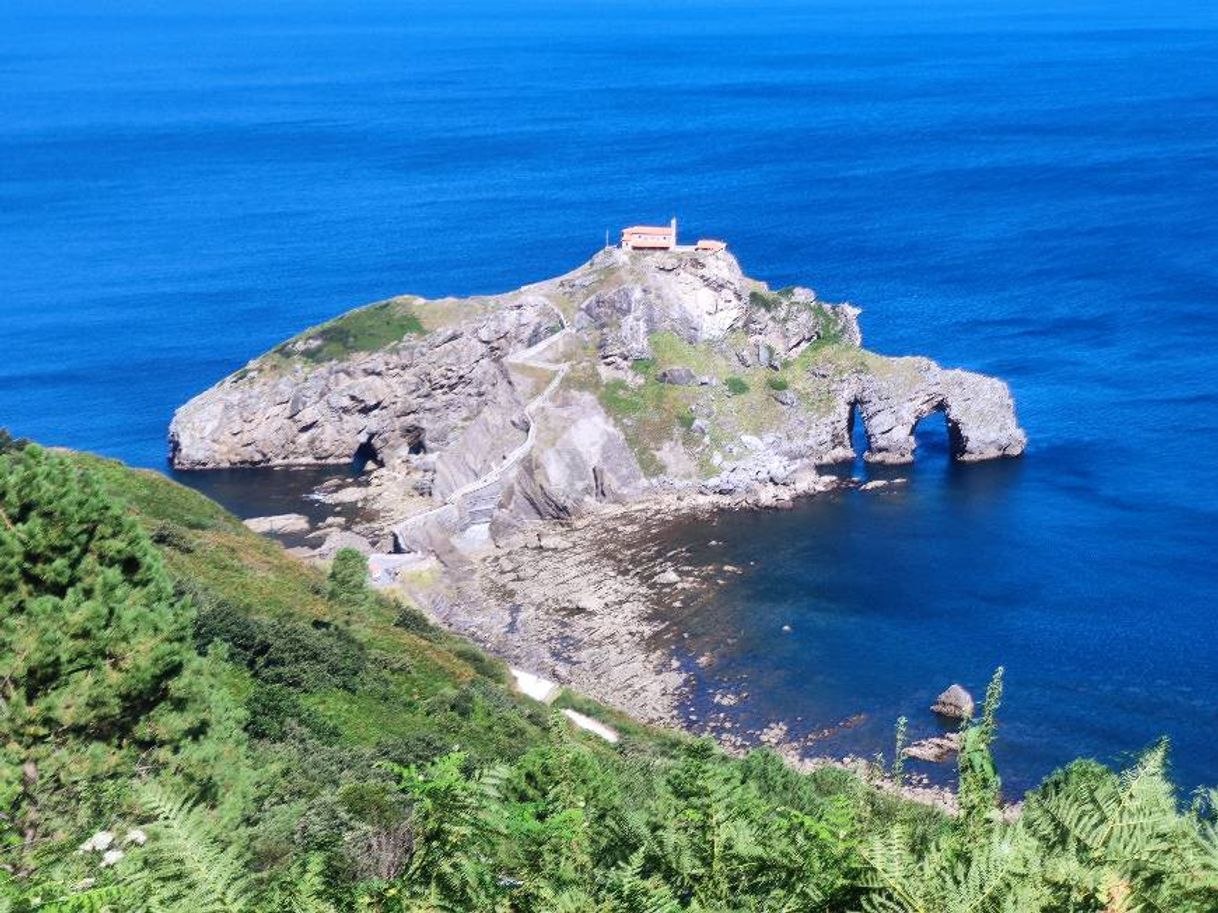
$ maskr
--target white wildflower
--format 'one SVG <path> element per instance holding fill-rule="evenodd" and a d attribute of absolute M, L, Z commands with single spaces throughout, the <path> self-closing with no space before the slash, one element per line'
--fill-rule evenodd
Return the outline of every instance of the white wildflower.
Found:
<path fill-rule="evenodd" d="M 112 832 L 103 830 L 96 833 L 78 847 L 80 852 L 101 852 L 107 850 L 114 841 L 114 835 Z"/>
<path fill-rule="evenodd" d="M 126 854 L 120 849 L 112 849 L 104 852 L 100 865 L 104 867 L 112 866 L 123 859 Z"/>
<path fill-rule="evenodd" d="M 142 829 L 134 828 L 128 831 L 124 838 L 124 843 L 133 844 L 139 846 L 144 846 L 147 841 L 147 834 Z"/>

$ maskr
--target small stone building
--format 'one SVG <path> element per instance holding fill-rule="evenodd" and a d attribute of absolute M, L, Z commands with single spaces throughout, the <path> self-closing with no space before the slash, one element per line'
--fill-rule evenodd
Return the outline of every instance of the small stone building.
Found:
<path fill-rule="evenodd" d="M 727 245 L 722 241 L 710 239 L 701 239 L 693 246 L 682 246 L 677 244 L 677 221 L 674 217 L 668 226 L 657 226 L 639 225 L 628 227 L 622 230 L 621 247 L 631 250 L 679 250 L 688 251 L 693 250 L 709 253 L 725 250 Z"/>

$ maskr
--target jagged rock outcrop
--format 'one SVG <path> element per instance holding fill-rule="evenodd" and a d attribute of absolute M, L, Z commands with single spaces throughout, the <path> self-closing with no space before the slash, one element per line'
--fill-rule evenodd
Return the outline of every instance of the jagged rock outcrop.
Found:
<path fill-rule="evenodd" d="M 954 683 L 939 694 L 931 708 L 932 712 L 942 716 L 954 719 L 970 719 L 973 715 L 975 708 L 975 701 L 971 694 L 958 683 Z"/>
<path fill-rule="evenodd" d="M 492 310 L 471 307 L 469 315 L 380 351 L 353 353 L 345 359 L 318 364 L 265 356 L 185 404 L 176 412 L 169 431 L 171 464 L 180 469 L 301 464 L 338 464 L 350 462 L 362 446 L 381 456 L 396 450 L 443 452 L 496 396 L 507 380 L 501 357 L 514 349 L 526 347 L 553 330 L 555 319 L 551 306 L 542 298 L 523 298 Z"/>
<path fill-rule="evenodd" d="M 833 380 L 836 404 L 834 421 L 828 425 L 835 433 L 828 445 L 830 458 L 850 458 L 853 454 L 850 437 L 856 417 L 862 420 L 869 447 L 864 458 L 871 462 L 893 464 L 912 462 L 915 448 L 914 430 L 920 420 L 937 411 L 945 413 L 952 457 L 966 462 L 1020 455 L 1026 445 L 1026 436 L 1016 421 L 1013 399 L 1006 384 L 998 379 L 967 371 L 943 369 L 927 358 L 892 359 L 892 368 L 882 371 L 857 370 Z"/>
<path fill-rule="evenodd" d="M 536 442 L 505 492 L 500 511 L 492 525 L 492 533 L 497 535 L 517 530 L 521 524 L 542 518 L 565 518 L 577 515 L 591 502 L 618 502 L 630 500 L 646 489 L 646 479 L 622 433 L 601 407 L 595 396 L 584 391 L 563 391 L 538 417 Z"/>
<path fill-rule="evenodd" d="M 792 494 L 818 490 L 817 466 L 852 457 L 851 422 L 864 422 L 871 462 L 898 463 L 914 458 L 914 426 L 930 412 L 944 412 L 955 458 L 968 461 L 1019 455 L 1027 442 L 1004 382 L 968 371 L 941 368 L 927 358 L 889 358 L 863 350 L 857 307 L 821 302 L 809 288 L 773 289 L 744 275 L 730 253 L 683 251 L 643 254 L 608 248 L 569 274 L 503 295 L 464 301 L 403 299 L 389 311 L 402 333 L 378 339 L 379 311 L 364 308 L 300 335 L 184 405 L 174 417 L 170 433 L 172 461 L 179 468 L 349 462 L 357 453 L 376 460 L 379 484 L 369 485 L 386 517 L 400 511 L 391 527 L 398 543 L 435 543 L 474 524 L 489 524 L 493 535 L 508 535 L 535 518 L 574 517 L 594 503 L 632 500 L 656 489 L 689 488 L 726 495 L 748 495 L 777 488 Z"/>

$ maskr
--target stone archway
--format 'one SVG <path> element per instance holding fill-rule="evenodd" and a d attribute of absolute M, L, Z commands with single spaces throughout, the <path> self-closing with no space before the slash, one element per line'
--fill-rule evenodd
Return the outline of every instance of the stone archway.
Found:
<path fill-rule="evenodd" d="M 928 408 L 923 409 L 913 422 L 908 432 L 913 441 L 913 450 L 917 450 L 919 443 L 917 439 L 919 426 L 925 421 L 936 415 L 942 416 L 946 435 L 946 447 L 949 458 L 955 460 L 961 459 L 965 454 L 965 437 L 960 423 L 953 415 L 949 404 L 946 399 L 941 399 L 930 404 Z"/>
<path fill-rule="evenodd" d="M 973 461 L 1021 454 L 1027 438 L 1016 422 L 1013 402 L 1006 384 L 991 377 L 958 370 L 942 370 L 927 360 L 911 360 L 918 369 L 883 377 L 862 373 L 849 376 L 838 388 L 838 423 L 829 448 L 833 460 L 851 459 L 855 452 L 852 439 L 857 420 L 862 420 L 867 440 L 866 461 L 879 464 L 901 464 L 913 461 L 916 445 L 914 431 L 918 423 L 931 413 L 943 412 L 947 424 L 949 453 L 954 460 Z"/>

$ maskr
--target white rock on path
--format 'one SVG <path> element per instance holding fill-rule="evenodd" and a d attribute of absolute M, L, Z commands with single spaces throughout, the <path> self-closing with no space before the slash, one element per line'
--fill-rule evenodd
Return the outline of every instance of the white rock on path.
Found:
<path fill-rule="evenodd" d="M 542 703 L 549 704 L 557 697 L 561 690 L 557 683 L 520 669 L 510 667 L 509 671 L 515 679 L 517 690 L 529 697 Z"/>
<path fill-rule="evenodd" d="M 243 521 L 245 526 L 255 532 L 262 534 L 283 534 L 305 532 L 311 527 L 308 520 L 303 514 L 293 513 L 284 514 L 249 518 Z"/>
<path fill-rule="evenodd" d="M 610 727 L 592 718 L 571 709 L 563 709 L 562 713 L 576 726 L 592 733 L 611 743 L 616 744 L 619 740 L 619 734 Z"/>

